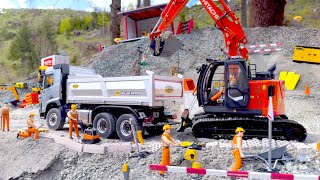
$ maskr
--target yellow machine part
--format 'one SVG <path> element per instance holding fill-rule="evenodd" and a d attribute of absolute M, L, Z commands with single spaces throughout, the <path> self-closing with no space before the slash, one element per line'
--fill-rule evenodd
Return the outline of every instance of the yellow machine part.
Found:
<path fill-rule="evenodd" d="M 318 141 L 317 144 L 317 149 L 320 153 L 320 141 Z"/>
<path fill-rule="evenodd" d="M 16 99 L 16 100 L 20 100 L 20 98 L 17 91 L 15 86 L 13 85 L 9 86 L 11 85 L 0 85 L 0 90 L 8 90 L 12 91 L 13 94 Z"/>
<path fill-rule="evenodd" d="M 137 132 L 137 138 L 141 145 L 144 145 L 144 140 L 142 135 L 142 131 L 140 130 L 138 131 Z"/>
<path fill-rule="evenodd" d="M 287 71 L 282 71 L 281 73 L 280 71 L 279 80 L 281 80 L 285 81 L 287 76 L 288 71 L 287 73 Z"/>
<path fill-rule="evenodd" d="M 39 82 L 40 84 L 40 80 L 41 76 L 40 71 L 37 75 L 37 82 Z"/>
<path fill-rule="evenodd" d="M 284 80 L 285 82 L 285 88 L 288 90 L 294 90 L 300 78 L 300 74 L 298 74 L 294 72 L 291 72 L 283 71 L 281 72 L 280 73 L 279 80 Z"/>
<path fill-rule="evenodd" d="M 180 145 L 180 146 L 185 147 L 187 147 L 191 145 L 192 143 L 193 142 L 186 141 L 185 142 L 181 142 Z"/>
<path fill-rule="evenodd" d="M 48 133 L 49 131 L 49 129 L 47 128 L 38 128 L 39 132 L 44 132 Z"/>
<path fill-rule="evenodd" d="M 191 161 L 196 161 L 197 157 L 197 153 L 195 149 L 187 149 L 185 153 L 185 159 Z"/>
<path fill-rule="evenodd" d="M 42 71 L 46 70 L 49 66 L 39 66 L 39 70 Z"/>
<path fill-rule="evenodd" d="M 285 85 L 286 89 L 290 90 L 294 90 L 300 78 L 300 74 L 296 74 L 295 72 L 288 72 L 285 82 Z"/>
<path fill-rule="evenodd" d="M 199 162 L 192 162 L 192 168 L 202 168 L 202 164 Z"/>
<path fill-rule="evenodd" d="M 41 90 L 41 88 L 39 87 L 36 87 L 32 88 L 32 91 L 35 92 L 40 92 Z"/>
<path fill-rule="evenodd" d="M 128 164 L 123 164 L 122 167 L 122 172 L 128 172 L 129 166 Z"/>
<path fill-rule="evenodd" d="M 18 133 L 23 134 L 27 134 L 26 130 L 28 129 L 18 129 Z"/>
<path fill-rule="evenodd" d="M 19 82 L 18 82 L 13 85 L 17 88 L 23 89 L 27 88 L 27 83 Z"/>
<path fill-rule="evenodd" d="M 320 63 L 320 48 L 318 47 L 313 47 L 301 46 L 297 46 L 294 48 L 293 61 L 295 62 L 299 62 L 316 63 Z"/>

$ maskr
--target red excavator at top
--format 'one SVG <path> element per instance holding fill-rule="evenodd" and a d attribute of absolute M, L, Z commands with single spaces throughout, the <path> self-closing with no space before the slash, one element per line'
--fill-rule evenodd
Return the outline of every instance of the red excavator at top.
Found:
<path fill-rule="evenodd" d="M 273 138 L 290 140 L 305 141 L 307 134 L 305 128 L 295 121 L 288 119 L 284 112 L 284 82 L 280 80 L 276 80 L 274 74 L 275 64 L 266 72 L 256 72 L 256 68 L 254 64 L 250 64 L 248 60 L 248 50 L 242 47 L 247 43 L 247 39 L 242 27 L 238 18 L 223 0 L 219 0 L 221 8 L 211 0 L 199 0 L 215 23 L 216 28 L 220 30 L 224 35 L 226 51 L 228 57 L 224 60 L 219 60 L 207 59 L 207 63 L 197 68 L 199 76 L 196 89 L 199 106 L 203 108 L 203 112 L 195 114 L 192 120 L 188 117 L 188 109 L 183 114 L 181 131 L 187 127 L 191 127 L 195 137 L 218 138 L 231 138 L 234 134 L 234 130 L 238 127 L 243 127 L 246 131 L 246 137 L 249 138 L 253 137 L 260 138 L 268 137 L 268 97 L 272 94 L 274 118 L 272 128 L 273 134 Z M 164 31 L 170 24 L 188 2 L 188 0 L 171 0 L 162 13 L 160 19 L 155 27 L 150 34 L 150 38 L 151 42 L 150 47 L 154 50 L 153 54 L 157 56 L 161 55 L 166 47 L 166 39 L 171 38 Z"/>

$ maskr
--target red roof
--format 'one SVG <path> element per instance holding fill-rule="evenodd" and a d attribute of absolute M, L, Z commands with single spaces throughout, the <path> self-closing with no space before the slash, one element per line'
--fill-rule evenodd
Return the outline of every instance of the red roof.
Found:
<path fill-rule="evenodd" d="M 164 4 L 162 4 L 150 6 L 139 8 L 137 9 L 120 12 L 117 14 L 120 14 L 124 16 L 127 16 L 136 21 L 160 16 L 163 10 L 167 5 L 166 3 Z"/>

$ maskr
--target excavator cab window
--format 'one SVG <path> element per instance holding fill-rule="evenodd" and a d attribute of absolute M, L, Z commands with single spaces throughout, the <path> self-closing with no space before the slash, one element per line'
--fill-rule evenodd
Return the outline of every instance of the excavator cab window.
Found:
<path fill-rule="evenodd" d="M 242 108 L 247 107 L 249 98 L 249 86 L 247 73 L 245 67 L 243 66 L 245 65 L 240 62 L 234 61 L 236 62 L 227 62 L 225 68 L 227 80 L 226 81 L 226 105 L 227 107 L 236 108 Z"/>
<path fill-rule="evenodd" d="M 217 105 L 223 105 L 224 99 L 224 94 L 219 92 L 224 92 L 225 81 L 224 78 L 224 65 L 222 64 L 215 66 L 212 70 L 210 74 L 210 77 L 207 86 L 208 94 L 207 92 L 208 98 L 208 104 Z"/>

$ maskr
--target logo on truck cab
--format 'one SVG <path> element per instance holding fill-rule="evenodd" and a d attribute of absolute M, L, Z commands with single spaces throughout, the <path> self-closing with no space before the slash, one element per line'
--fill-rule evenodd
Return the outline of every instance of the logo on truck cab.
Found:
<path fill-rule="evenodd" d="M 79 87 L 79 85 L 77 84 L 73 84 L 73 88 L 75 88 L 75 89 Z"/>
<path fill-rule="evenodd" d="M 165 88 L 165 92 L 168 93 L 172 93 L 174 90 L 175 89 L 171 86 L 166 86 Z"/>

